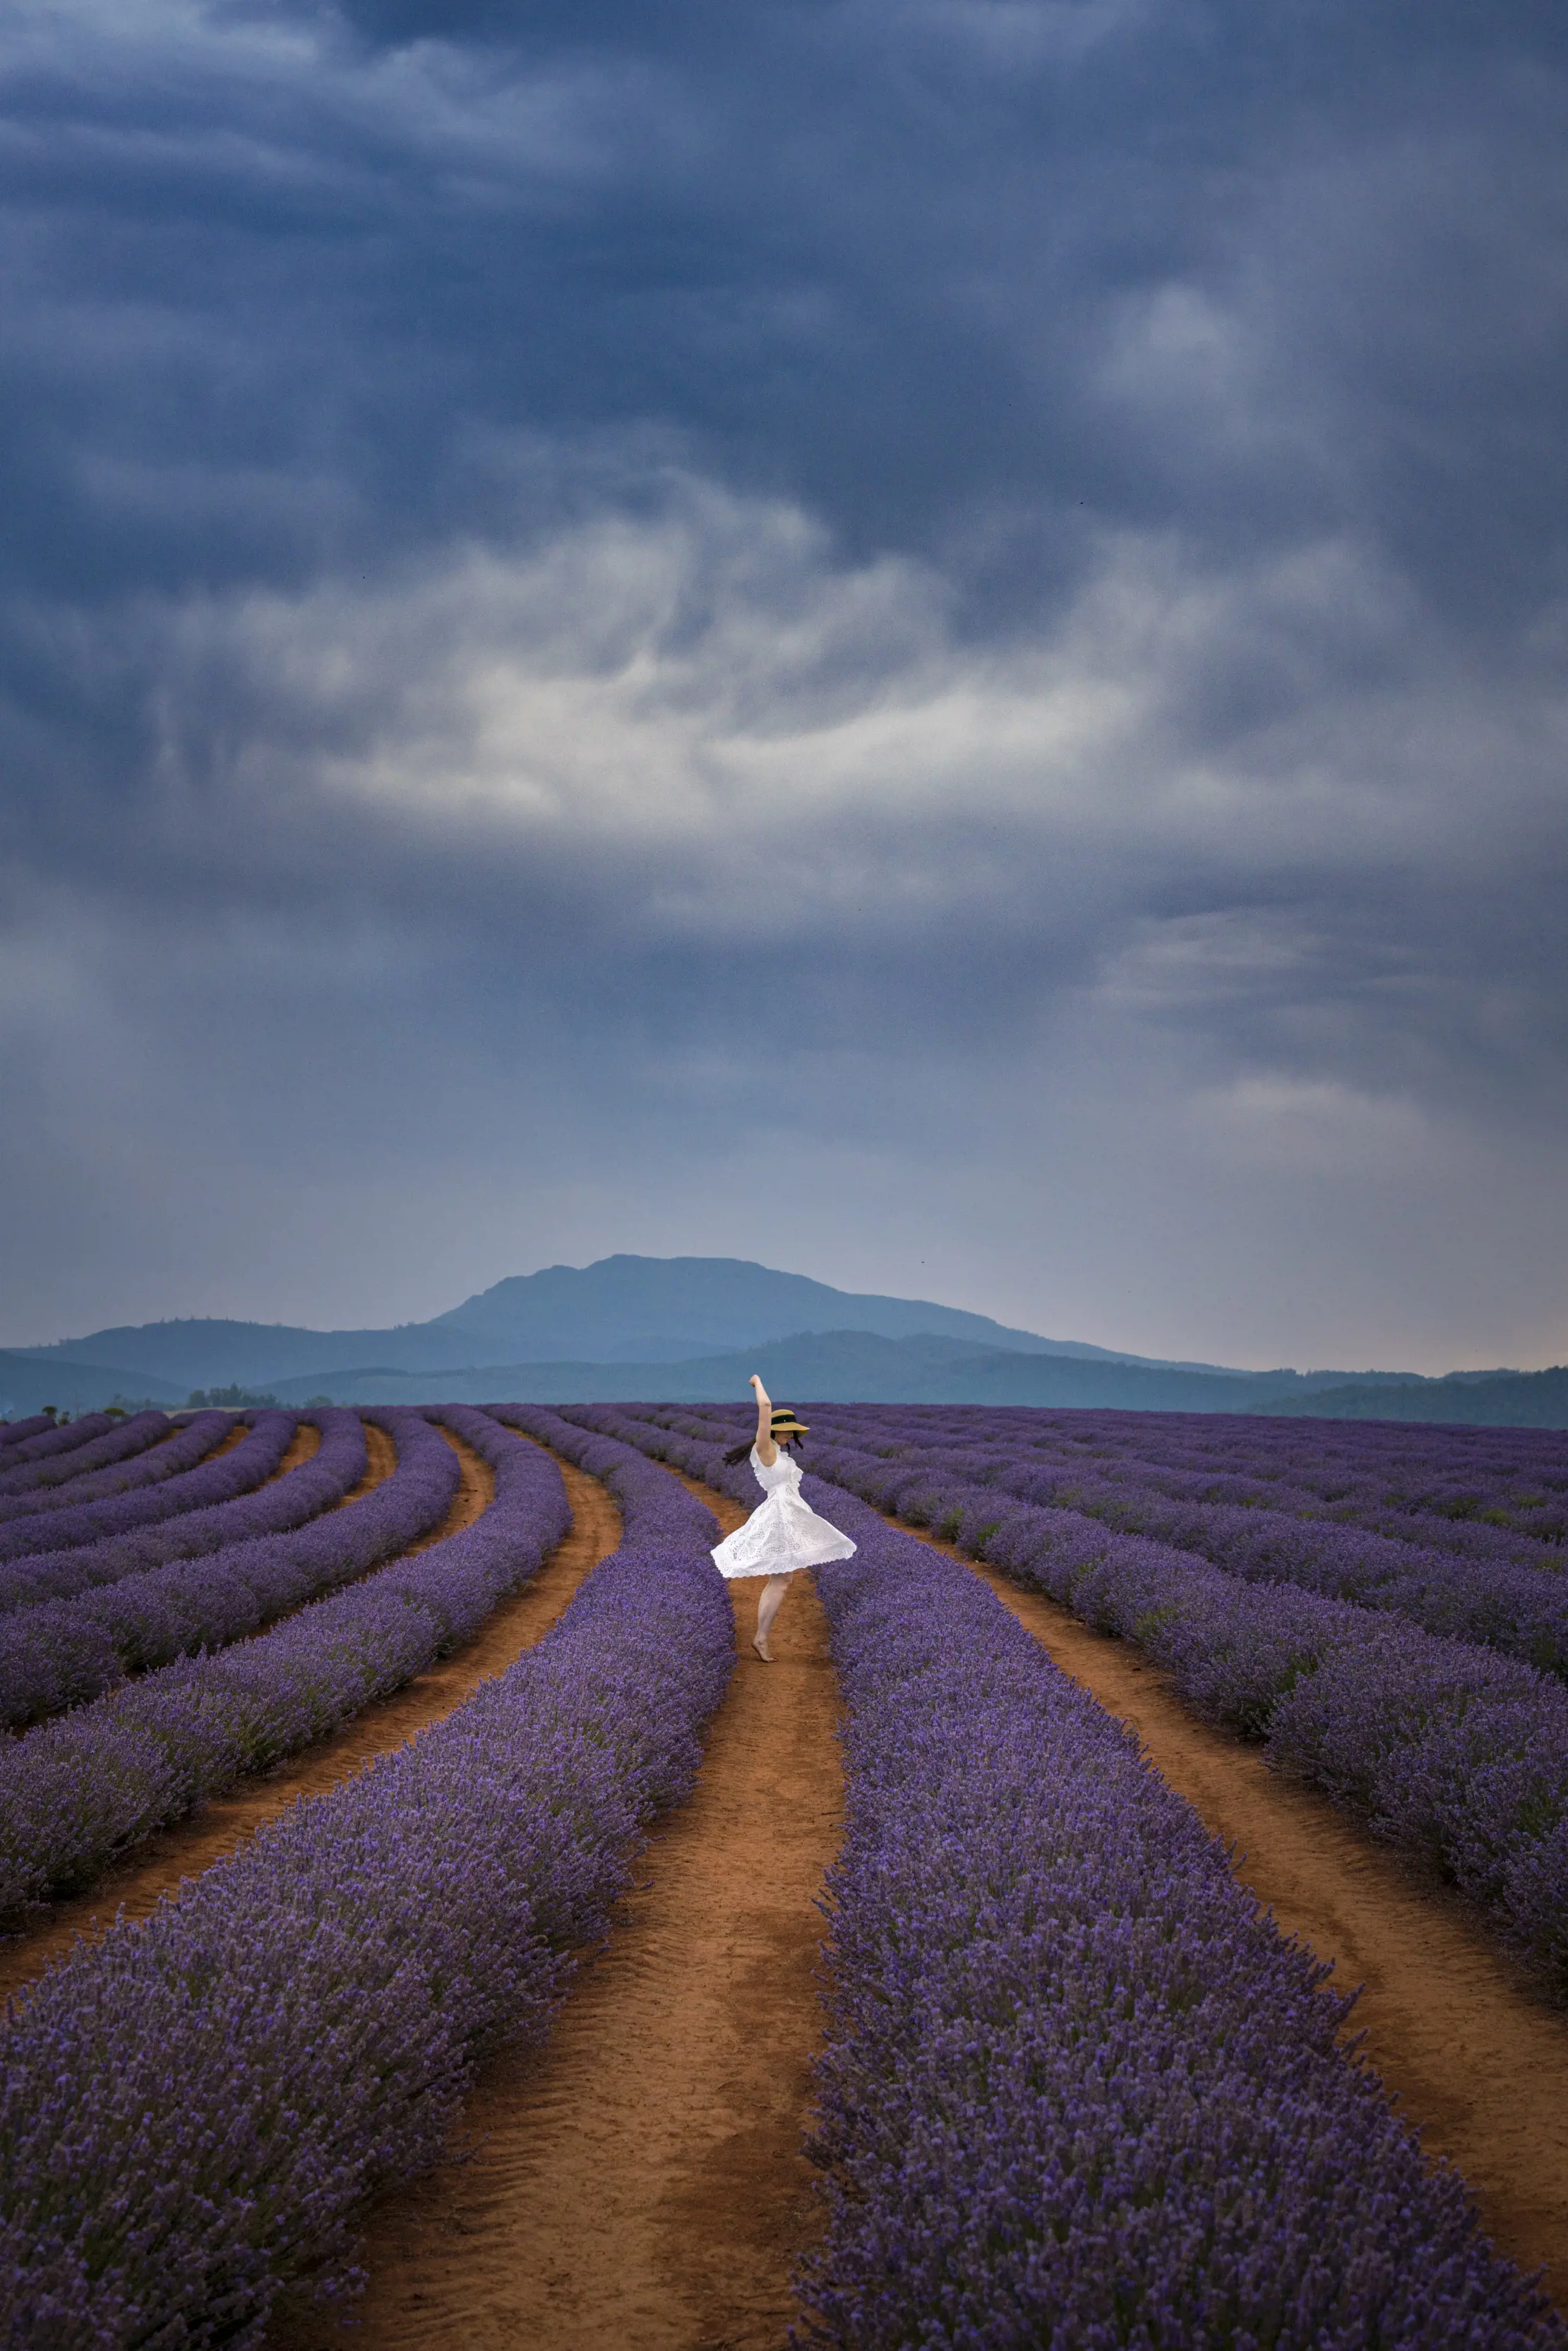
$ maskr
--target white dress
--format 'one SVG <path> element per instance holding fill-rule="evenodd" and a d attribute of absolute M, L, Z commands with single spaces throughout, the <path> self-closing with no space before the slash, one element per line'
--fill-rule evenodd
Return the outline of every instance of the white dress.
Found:
<path fill-rule="evenodd" d="M 852 1556 L 857 1547 L 853 1541 L 812 1510 L 800 1496 L 801 1468 L 787 1449 L 779 1447 L 773 1468 L 764 1467 L 754 1446 L 749 1463 L 766 1496 L 744 1524 L 713 1550 L 712 1556 L 726 1579 L 789 1573 L 822 1562 Z"/>

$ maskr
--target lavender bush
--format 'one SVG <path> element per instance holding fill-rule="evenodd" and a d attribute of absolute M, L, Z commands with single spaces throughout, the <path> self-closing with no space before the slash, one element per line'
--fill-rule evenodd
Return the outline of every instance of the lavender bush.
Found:
<path fill-rule="evenodd" d="M 61 1457 L 15 1468 L 0 1468 L 0 1517 L 14 1515 L 27 1506 L 24 1497 L 30 1493 L 83 1480 L 86 1475 L 116 1463 L 128 1462 L 172 1433 L 174 1426 L 162 1411 L 149 1410 L 111 1425 L 102 1436 Z"/>
<path fill-rule="evenodd" d="M 655 1460 L 664 1461 L 751 1509 L 758 1503 L 759 1489 L 748 1464 L 727 1465 L 722 1454 L 736 1439 L 732 1426 L 686 1418 L 686 1408 L 675 1407 L 668 1423 L 661 1416 L 662 1407 L 593 1405 L 562 1406 L 559 1418 L 571 1424 L 579 1444 L 585 1432 L 591 1437 L 633 1447 Z M 533 1407 L 490 1407 L 515 1416 Z M 559 1439 L 559 1449 L 566 1451 L 568 1439 Z"/>
<path fill-rule="evenodd" d="M 39 1433 L 19 1440 L 5 1453 L 3 1466 L 8 1471 L 24 1462 L 32 1462 L 72 1452 L 116 1427 L 115 1418 L 105 1413 L 83 1416 L 74 1422 L 60 1426 L 41 1415 Z"/>
<path fill-rule="evenodd" d="M 847 1835 L 831 1876 L 832 1939 L 830 2041 L 818 2072 L 817 2156 L 826 2173 L 829 2231 L 806 2275 L 809 2341 L 852 2351 L 1056 2346 L 1062 2351 L 1515 2351 L 1568 2344 L 1568 2330 L 1487 2242 L 1458 2177 L 1430 2168 L 1369 2073 L 1335 2043 L 1348 2002 L 1329 1995 L 1322 1970 L 1260 1917 L 1194 1815 L 1140 1759 L 1134 1740 L 1047 1659 L 986 1590 L 948 1561 L 811 1479 L 809 1497 L 856 1539 L 856 1558 L 816 1570 L 846 1703 Z"/>
<path fill-rule="evenodd" d="M 0 1917 L 91 1883 L 110 1862 L 203 1801 L 314 1743 L 472 1637 L 504 1596 L 529 1579 L 570 1523 L 559 1472 L 548 1455 L 518 1442 L 478 1412 L 453 1406 L 438 1414 L 496 1469 L 495 1500 L 475 1523 L 411 1558 L 396 1558 L 347 1591 L 303 1608 L 275 1630 L 206 1657 L 177 1661 L 31 1732 L 0 1752 Z"/>
<path fill-rule="evenodd" d="M 258 2351 L 279 2296 L 303 2281 L 341 2298 L 353 2289 L 353 2221 L 375 2188 L 439 2158 L 477 2055 L 502 2041 L 542 2037 L 569 1976 L 571 1952 L 603 1933 L 643 1821 L 685 1795 L 699 1760 L 698 1729 L 725 1689 L 733 1659 L 732 1614 L 707 1552 L 712 1519 L 664 1478 L 656 1496 L 628 1488 L 625 1541 L 591 1577 L 545 1641 L 441 1724 L 326 1797 L 304 1804 L 141 1924 L 77 1952 L 32 1993 L 6 2032 L 0 2109 L 0 2328 L 31 2351 L 147 2351 L 161 2345 Z"/>
<path fill-rule="evenodd" d="M 1110 1531 L 1075 1513 L 1010 1502 L 993 1489 L 925 1480 L 916 1499 L 925 1522 L 1027 1587 L 1042 1591 L 1097 1629 L 1127 1639 L 1161 1663 L 1195 1711 L 1246 1738 L 1263 1740 L 1271 1763 L 1313 1782 L 1377 1834 L 1428 1864 L 1476 1902 L 1506 1940 L 1531 1961 L 1552 1997 L 1568 1998 L 1568 1694 L 1558 1680 L 1468 1644 L 1433 1637 L 1406 1624 L 1288 1586 L 1249 1587 L 1188 1554 Z M 731 1479 L 719 1452 L 737 1422 L 675 1407 L 572 1407 L 572 1417 L 620 1434 L 714 1485 Z M 884 1479 L 906 1476 L 909 1464 L 812 1447 L 838 1485 L 884 1509 Z"/>
<path fill-rule="evenodd" d="M 60 1600 L 177 1559 L 196 1558 L 228 1542 L 265 1532 L 286 1531 L 334 1506 L 364 1477 L 367 1455 L 359 1416 L 346 1410 L 308 1416 L 323 1426 L 323 1440 L 316 1454 L 282 1478 L 276 1473 L 295 1433 L 292 1415 L 268 1416 L 228 1454 L 172 1482 L 207 1500 L 207 1507 L 170 1513 L 150 1527 L 137 1527 L 95 1541 L 31 1553 L 0 1565 L 0 1615 L 48 1600 Z M 232 1464 L 238 1487 L 225 1501 L 211 1499 L 230 1482 L 222 1475 Z"/>
<path fill-rule="evenodd" d="M 328 1425 L 322 1414 L 257 1412 L 251 1432 L 232 1449 L 211 1460 L 193 1450 L 183 1473 L 147 1491 L 117 1493 L 79 1505 L 72 1496 L 64 1506 L 37 1511 L 0 1527 L 0 1562 L 15 1563 L 23 1572 L 44 1553 L 78 1550 L 180 1519 L 180 1531 L 152 1537 L 177 1547 L 157 1556 L 191 1555 L 205 1546 L 201 1539 L 210 1522 L 202 1514 L 249 1493 L 274 1476 L 302 1419 Z M 138 1564 L 153 1564 L 153 1553 L 141 1557 Z M 303 1494 L 307 1488 L 290 1489 L 290 1494 Z"/>
<path fill-rule="evenodd" d="M 624 1510 L 642 1521 L 650 1512 L 664 1520 L 685 1507 L 678 1522 L 694 1527 L 706 1522 L 712 1516 L 665 1475 L 647 1468 L 640 1440 L 646 1433 L 640 1424 L 627 1419 L 615 1430 L 601 1429 L 592 1408 L 559 1412 L 529 1404 L 501 1403 L 484 1407 L 489 1418 L 522 1431 L 549 1446 L 606 1486 Z M 620 1416 L 606 1414 L 607 1422 Z M 753 1483 L 750 1499 L 757 1499 Z"/>
<path fill-rule="evenodd" d="M 1560 1546 L 1568 1533 L 1568 1447 L 1563 1432 L 1506 1428 L 1444 1427 L 1259 1416 L 965 1406 L 828 1405 L 816 1407 L 821 1425 L 845 1427 L 878 1450 L 884 1431 L 894 1444 L 909 1436 L 921 1445 L 1000 1443 L 1016 1455 L 1096 1478 L 1160 1483 L 1179 1497 L 1256 1505 L 1345 1520 L 1376 1531 L 1462 1549 L 1502 1529 Z"/>
<path fill-rule="evenodd" d="M 1565 1556 L 1559 1547 L 1490 1517 L 1457 1516 L 1392 1497 L 1386 1477 L 1333 1475 L 1316 1491 L 1301 1483 L 1259 1474 L 1267 1451 L 1253 1436 L 1248 1463 L 1192 1465 L 1190 1446 L 1158 1451 L 1159 1439 L 1148 1439 L 1146 1454 L 1112 1456 L 1104 1446 L 1044 1441 L 1026 1429 L 960 1429 L 925 1422 L 917 1428 L 896 1420 L 896 1407 L 821 1406 L 815 1432 L 822 1438 L 894 1457 L 940 1461 L 979 1481 L 993 1480 L 1025 1499 L 1079 1509 L 1128 1531 L 1142 1531 L 1201 1551 L 1205 1545 L 1181 1530 L 1204 1524 L 1197 1512 L 1223 1510 L 1239 1535 L 1250 1520 L 1256 1537 L 1306 1542 L 1322 1535 L 1324 1525 L 1490 1564 L 1560 1572 Z M 1465 1497 L 1479 1508 L 1482 1490 L 1472 1477 L 1465 1481 Z M 1417 1481 L 1423 1505 L 1436 1501 L 1425 1477 Z"/>
<path fill-rule="evenodd" d="M 391 1412 L 376 1416 L 392 1427 L 399 1456 L 395 1473 L 348 1510 L 326 1512 L 295 1532 L 235 1542 L 193 1561 L 177 1561 L 68 1599 L 41 1604 L 0 1621 L 0 1724 L 14 1728 L 99 1695 L 128 1676 L 199 1650 L 225 1646 L 369 1569 L 440 1523 L 461 1481 L 456 1458 L 434 1429 L 416 1413 Z M 357 1442 L 363 1460 L 363 1434 L 357 1426 L 351 1432 L 329 1430 L 317 1460 L 324 1460 L 338 1434 Z M 323 1477 L 329 1492 L 343 1491 L 343 1467 L 329 1460 Z"/>
<path fill-rule="evenodd" d="M 225 1414 L 201 1414 L 183 1425 L 166 1424 L 166 1434 L 153 1445 L 129 1458 L 75 1476 L 54 1489 L 15 1494 L 0 1502 L 0 1526 L 25 1517 L 39 1521 L 47 1532 L 50 1515 L 163 1484 L 196 1468 L 226 1437 L 234 1423 Z"/>
<path fill-rule="evenodd" d="M 26 1442 L 37 1436 L 54 1430 L 55 1423 L 47 1414 L 38 1414 L 16 1422 L 0 1424 L 0 1460 L 8 1461 L 21 1458 L 10 1449 Z"/>
<path fill-rule="evenodd" d="M 1501 1561 L 1473 1562 L 1355 1529 L 1258 1510 L 1171 1500 L 1151 1490 L 1071 1483 L 1004 1456 L 954 1447 L 933 1453 L 905 1441 L 891 1458 L 853 1447 L 817 1443 L 810 1457 L 821 1474 L 842 1480 L 882 1507 L 920 1524 L 936 1524 L 951 1512 L 951 1495 L 989 1490 L 994 1514 L 1004 1508 L 1003 1496 L 1040 1502 L 1200 1554 L 1231 1575 L 1263 1583 L 1288 1583 L 1407 1619 L 1434 1634 L 1482 1645 L 1568 1679 L 1568 1581 Z"/>

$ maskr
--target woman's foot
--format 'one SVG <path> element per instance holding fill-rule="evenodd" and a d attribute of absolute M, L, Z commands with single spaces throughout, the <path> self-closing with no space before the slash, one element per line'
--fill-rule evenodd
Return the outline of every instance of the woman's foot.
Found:
<path fill-rule="evenodd" d="M 775 1661 L 770 1649 L 760 1635 L 753 1638 L 752 1646 L 762 1661 L 770 1663 Z"/>

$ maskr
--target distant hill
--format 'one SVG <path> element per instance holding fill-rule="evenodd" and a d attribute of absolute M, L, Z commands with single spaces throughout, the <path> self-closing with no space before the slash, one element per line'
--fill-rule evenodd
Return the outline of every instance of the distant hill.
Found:
<path fill-rule="evenodd" d="M 620 1255 L 580 1269 L 555 1267 L 532 1275 L 507 1278 L 430 1322 L 390 1328 L 328 1331 L 217 1319 L 190 1319 L 115 1328 L 14 1353 L 38 1363 L 109 1367 L 119 1380 L 166 1382 L 178 1390 L 238 1384 L 253 1386 L 343 1374 L 370 1364 L 419 1375 L 488 1364 L 572 1362 L 671 1363 L 753 1347 L 801 1332 L 854 1330 L 893 1339 L 929 1334 L 963 1339 L 986 1349 L 1048 1353 L 1089 1362 L 1137 1364 L 1145 1359 L 1004 1326 L 988 1317 L 924 1301 L 844 1292 L 811 1280 L 743 1260 L 689 1258 L 662 1259 Z"/>
<path fill-rule="evenodd" d="M 491 1343 L 497 1360 L 661 1361 L 706 1357 L 801 1333 L 860 1332 L 892 1339 L 930 1334 L 967 1340 L 982 1348 L 1057 1354 L 1078 1360 L 1132 1363 L 1147 1360 L 1078 1342 L 1053 1340 L 964 1310 L 878 1294 L 849 1293 L 803 1276 L 742 1260 L 702 1258 L 654 1259 L 618 1254 L 581 1269 L 553 1267 L 529 1276 L 505 1279 L 423 1327 L 456 1329 Z M 1178 1368 L 1210 1372 L 1222 1367 L 1191 1364 Z"/>
<path fill-rule="evenodd" d="M 1386 1378 L 1315 1386 L 1320 1375 L 1282 1372 L 1223 1375 L 980 1349 L 962 1342 L 928 1336 L 890 1341 L 863 1332 L 809 1333 L 757 1348 L 680 1363 L 596 1364 L 579 1361 L 484 1366 L 435 1376 L 371 1367 L 340 1375 L 330 1384 L 336 1401 L 369 1404 L 527 1401 L 549 1403 L 745 1401 L 747 1375 L 759 1370 L 772 1393 L 797 1405 L 831 1401 L 957 1403 L 1173 1412 L 1224 1412 L 1568 1428 L 1568 1369 L 1484 1378 L 1464 1373 L 1429 1381 Z M 279 1384 L 280 1401 L 301 1403 L 315 1386 L 304 1379 Z"/>
<path fill-rule="evenodd" d="M 758 1371 L 773 1394 L 796 1401 L 958 1402 L 1191 1411 L 1237 1411 L 1297 1394 L 1306 1384 L 1296 1373 L 1216 1374 L 983 1348 L 967 1342 L 929 1333 L 894 1340 L 857 1330 L 797 1334 L 785 1340 L 682 1363 L 599 1364 L 570 1360 L 484 1366 L 434 1378 L 368 1366 L 332 1382 L 335 1400 L 361 1403 L 474 1402 L 745 1401 L 749 1373 Z M 304 1380 L 278 1386 L 281 1400 L 302 1400 L 308 1385 Z"/>
<path fill-rule="evenodd" d="M 99 1408 L 128 1386 L 125 1372 L 105 1365 L 55 1359 L 44 1360 L 10 1351 L 0 1351 L 0 1418 L 12 1419 L 27 1416 L 49 1404 L 72 1414 Z M 133 1374 L 130 1391 L 137 1401 L 166 1405 L 183 1405 L 190 1389 Z"/>
<path fill-rule="evenodd" d="M 504 1280 L 426 1323 L 339 1332 L 201 1318 L 103 1330 L 78 1340 L 0 1353 L 0 1410 L 15 1416 L 49 1402 L 73 1413 L 120 1395 L 179 1405 L 195 1389 L 264 1388 L 294 1404 L 327 1393 L 342 1402 L 714 1400 L 743 1398 L 752 1369 L 791 1401 L 941 1402 L 1196 1412 L 1220 1411 L 1568 1426 L 1568 1372 L 1456 1374 L 1433 1381 L 1401 1373 L 1278 1370 L 1260 1373 L 1127 1355 L 1081 1342 L 1059 1341 L 932 1301 L 852 1292 L 742 1259 L 614 1256 L 581 1269 L 560 1267 Z"/>
<path fill-rule="evenodd" d="M 1249 1405 L 1244 1409 L 1342 1418 L 1568 1428 L 1568 1366 L 1558 1366 L 1534 1373 L 1453 1374 L 1431 1380 L 1406 1379 L 1373 1384 L 1362 1382 L 1322 1387 L 1306 1396 Z"/>

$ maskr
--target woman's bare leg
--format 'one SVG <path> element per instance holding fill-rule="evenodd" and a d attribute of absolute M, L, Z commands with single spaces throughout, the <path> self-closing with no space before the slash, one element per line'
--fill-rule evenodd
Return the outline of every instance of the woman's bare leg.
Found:
<path fill-rule="evenodd" d="M 769 1631 L 785 1594 L 789 1580 L 789 1575 L 777 1575 L 768 1579 L 759 1596 L 756 1633 L 752 1646 L 765 1661 L 773 1661 L 768 1641 Z"/>

